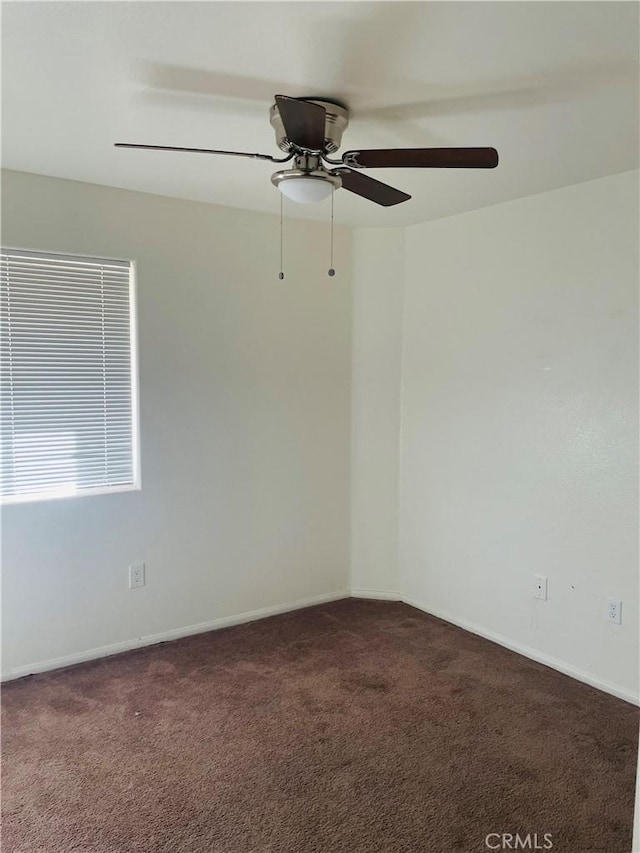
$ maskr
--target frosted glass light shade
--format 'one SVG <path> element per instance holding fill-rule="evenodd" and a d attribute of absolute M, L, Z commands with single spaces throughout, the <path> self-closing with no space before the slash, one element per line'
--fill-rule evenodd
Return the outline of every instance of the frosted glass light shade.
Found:
<path fill-rule="evenodd" d="M 312 177 L 291 177 L 279 182 L 278 187 L 285 196 L 293 201 L 300 203 L 315 203 L 323 200 L 331 194 L 333 187 L 332 183 L 322 178 Z"/>

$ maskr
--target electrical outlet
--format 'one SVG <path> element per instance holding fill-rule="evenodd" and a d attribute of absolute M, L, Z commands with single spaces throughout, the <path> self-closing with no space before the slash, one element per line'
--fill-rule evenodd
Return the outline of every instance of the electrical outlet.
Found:
<path fill-rule="evenodd" d="M 534 575 L 534 597 L 535 597 L 541 600 L 547 600 L 547 577 L 540 575 Z"/>
<path fill-rule="evenodd" d="M 129 588 L 132 589 L 141 587 L 145 585 L 145 567 L 144 563 L 137 563 L 129 566 Z"/>
<path fill-rule="evenodd" d="M 622 601 L 618 599 L 608 598 L 607 601 L 607 608 L 606 617 L 609 622 L 616 624 L 621 624 L 621 615 Z"/>

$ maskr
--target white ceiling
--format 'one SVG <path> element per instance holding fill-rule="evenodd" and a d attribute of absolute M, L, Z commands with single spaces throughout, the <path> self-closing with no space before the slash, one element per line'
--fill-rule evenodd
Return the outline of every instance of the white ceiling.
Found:
<path fill-rule="evenodd" d="M 269 182 L 274 163 L 230 157 L 113 149 L 113 141 L 230 149 L 279 155 L 267 114 L 274 94 L 332 96 L 347 103 L 353 115 L 341 149 L 390 147 L 495 146 L 501 155 L 497 170 L 371 170 L 367 173 L 412 194 L 410 202 L 386 209 L 341 190 L 335 197 L 336 221 L 365 226 L 404 225 L 457 213 L 638 167 L 638 3 L 632 2 L 89 2 L 3 2 L 3 165 L 7 168 L 273 213 L 279 212 L 279 193 Z M 329 201 L 308 207 L 286 202 L 285 214 L 326 219 Z"/>

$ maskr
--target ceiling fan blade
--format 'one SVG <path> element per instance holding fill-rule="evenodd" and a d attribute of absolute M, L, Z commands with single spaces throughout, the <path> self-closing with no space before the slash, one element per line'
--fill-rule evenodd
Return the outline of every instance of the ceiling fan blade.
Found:
<path fill-rule="evenodd" d="M 266 160 L 274 162 L 284 162 L 291 157 L 281 159 L 275 158 L 270 155 L 255 153 L 250 153 L 222 150 L 166 146 L 123 143 L 114 143 L 114 147 L 151 150 L 172 151 L 176 151 L 192 153 L 201 153 L 225 155 L 238 156 Z"/>
<path fill-rule="evenodd" d="M 348 169 L 339 169 L 335 172 L 341 176 L 343 188 L 383 206 L 392 206 L 410 199 L 411 196 L 386 184 L 355 171 Z"/>
<path fill-rule="evenodd" d="M 280 95 L 276 95 L 275 100 L 289 141 L 298 147 L 313 150 L 320 151 L 324 148 L 326 111 L 322 106 L 303 100 Z"/>
<path fill-rule="evenodd" d="M 398 167 L 421 168 L 495 168 L 498 164 L 498 152 L 493 148 L 438 148 L 384 149 L 353 151 L 346 152 L 343 156 L 343 162 L 350 167 L 359 168 L 377 168 Z"/>

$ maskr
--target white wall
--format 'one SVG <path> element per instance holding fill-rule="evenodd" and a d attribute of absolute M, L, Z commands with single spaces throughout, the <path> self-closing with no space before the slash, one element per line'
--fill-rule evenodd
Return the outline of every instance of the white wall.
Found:
<path fill-rule="evenodd" d="M 638 690 L 638 177 L 635 171 L 409 228 L 406 233 L 402 400 L 402 438 L 400 517 L 401 595 L 434 613 L 507 643 L 633 699 Z M 603 616 L 607 596 L 623 599 L 623 625 L 611 625 Z M 532 598 L 534 572 L 549 576 L 549 601 Z"/>
<path fill-rule="evenodd" d="M 51 661 L 235 617 L 244 612 L 342 594 L 349 585 L 360 594 L 395 595 L 630 698 L 637 690 L 637 174 L 620 175 L 406 229 L 361 229 L 353 234 L 353 352 L 351 348 L 351 236 L 337 230 L 337 278 L 326 277 L 326 249 L 314 223 L 287 222 L 287 280 L 278 283 L 278 218 L 12 172 L 3 175 L 3 244 L 40 249 L 133 258 L 138 262 L 143 491 L 3 508 L 4 672 L 25 672 Z M 144 559 L 149 581 L 143 590 L 127 590 L 127 565 Z M 601 616 L 608 595 L 623 598 L 623 626 L 611 626 Z M 549 602 L 537 602 L 530 596 L 534 572 L 549 575 Z"/>
<path fill-rule="evenodd" d="M 348 584 L 350 503 L 351 248 L 349 231 L 336 229 L 336 278 L 327 278 L 327 241 L 318 239 L 318 223 L 286 221 L 286 280 L 278 282 L 279 218 L 21 173 L 3 174 L 3 245 L 129 259 L 137 261 L 143 491 L 10 506 L 3 508 L 3 672 L 27 672 L 52 659 L 89 656 L 92 650 L 253 611 L 345 593 Z M 127 565 L 140 559 L 146 561 L 147 585 L 141 590 L 128 590 Z"/>
<path fill-rule="evenodd" d="M 354 231 L 354 293 L 351 492 L 351 586 L 355 596 L 398 597 L 398 448 L 400 417 L 400 398 L 403 260 L 403 229 L 362 229 Z"/>

